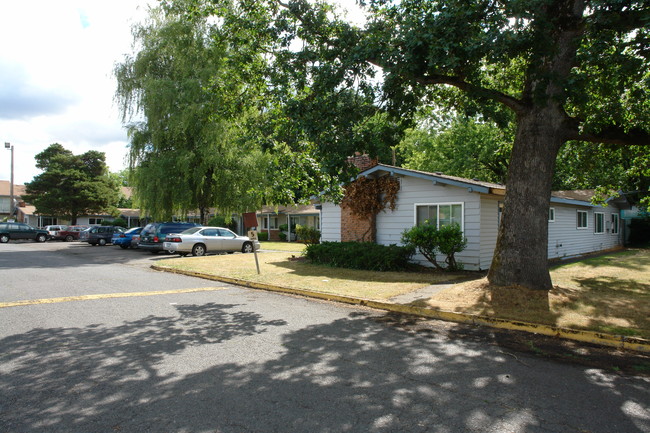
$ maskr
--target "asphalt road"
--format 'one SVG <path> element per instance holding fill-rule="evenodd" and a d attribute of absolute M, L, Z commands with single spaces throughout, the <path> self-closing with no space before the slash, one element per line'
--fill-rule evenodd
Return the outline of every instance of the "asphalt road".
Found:
<path fill-rule="evenodd" d="M 0 432 L 283 432 L 650 432 L 650 380 L 510 353 L 487 342 L 449 338 L 438 333 L 410 333 L 386 324 L 381 312 L 235 287 L 204 280 L 153 271 L 148 265 L 165 257 L 113 247 L 93 247 L 78 243 L 22 243 L 0 244 Z M 13 307 L 15 301 L 30 301 Z"/>

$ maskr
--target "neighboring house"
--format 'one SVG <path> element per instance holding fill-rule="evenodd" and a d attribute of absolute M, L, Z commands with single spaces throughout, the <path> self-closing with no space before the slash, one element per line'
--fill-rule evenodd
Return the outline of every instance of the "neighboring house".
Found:
<path fill-rule="evenodd" d="M 276 207 L 270 206 L 265 206 L 260 210 L 256 212 L 258 221 L 258 232 L 265 232 L 269 233 L 269 240 L 280 240 L 280 226 L 287 225 L 287 241 L 295 238 L 294 234 L 296 225 L 312 227 L 320 230 L 320 212 L 315 205 L 298 205 L 296 206 L 280 206 Z"/>
<path fill-rule="evenodd" d="M 9 217 L 12 212 L 11 205 L 11 181 L 0 180 L 0 220 Z M 19 205 L 21 201 L 21 196 L 25 194 L 25 186 L 23 185 L 14 184 L 14 199 L 17 205 Z"/>
<path fill-rule="evenodd" d="M 378 164 L 360 173 L 359 176 L 374 177 L 392 175 L 399 179 L 400 187 L 394 212 L 388 209 L 374 217 L 375 239 L 367 239 L 385 245 L 400 244 L 402 231 L 427 220 L 434 221 L 440 225 L 456 222 L 461 226 L 468 241 L 466 249 L 455 257 L 468 270 L 484 270 L 490 267 L 496 242 L 505 192 L 503 185 L 445 175 L 441 173 L 431 173 Z M 549 216 L 549 234 L 548 253 L 549 259 L 571 257 L 622 246 L 624 237 L 621 221 L 621 211 L 630 207 L 625 199 L 609 200 L 606 206 L 597 206 L 590 203 L 594 191 L 559 191 L 552 194 Z M 322 241 L 349 241 L 360 240 L 363 235 L 374 231 L 369 230 L 374 221 L 359 219 L 348 210 L 332 203 L 324 202 L 321 207 Z M 424 257 L 417 255 L 414 259 L 426 265 Z"/>

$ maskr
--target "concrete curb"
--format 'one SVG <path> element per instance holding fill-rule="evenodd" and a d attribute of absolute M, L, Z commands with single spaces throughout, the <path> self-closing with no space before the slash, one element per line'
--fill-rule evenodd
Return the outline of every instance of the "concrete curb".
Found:
<path fill-rule="evenodd" d="M 521 331 L 545 335 L 565 339 L 646 353 L 650 353 L 650 341 L 639 338 L 588 331 L 517 321 L 460 313 L 451 312 L 379 301 L 363 299 L 302 289 L 297 289 L 261 283 L 257 283 L 244 280 L 189 271 L 178 270 L 155 265 L 150 266 L 155 270 L 202 278 L 256 289 L 283 293 L 368 307 L 393 312 L 453 322 L 492 327 L 502 329 Z"/>

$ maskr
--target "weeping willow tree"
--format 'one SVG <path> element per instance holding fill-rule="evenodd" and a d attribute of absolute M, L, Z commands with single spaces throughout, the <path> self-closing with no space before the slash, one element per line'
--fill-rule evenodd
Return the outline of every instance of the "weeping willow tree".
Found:
<path fill-rule="evenodd" d="M 127 57 L 113 69 L 117 84 L 116 97 L 129 133 L 129 165 L 137 202 L 144 211 L 157 220 L 169 219 L 173 215 L 184 215 L 192 211 L 200 211 L 202 222 L 207 222 L 209 208 L 217 208 L 226 214 L 258 208 L 261 204 L 267 175 L 268 157 L 242 133 L 245 124 L 250 124 L 258 114 L 261 85 L 253 80 L 250 71 L 263 64 L 261 58 L 241 47 L 234 47 L 216 24 L 199 17 L 181 20 L 172 13 L 152 8 L 148 21 L 133 27 L 135 53 Z"/>

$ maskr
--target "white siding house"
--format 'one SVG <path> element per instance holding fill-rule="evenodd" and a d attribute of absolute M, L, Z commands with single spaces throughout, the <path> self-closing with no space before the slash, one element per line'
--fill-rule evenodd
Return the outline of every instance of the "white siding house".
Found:
<path fill-rule="evenodd" d="M 393 175 L 399 178 L 400 184 L 395 210 L 386 210 L 378 214 L 376 220 L 376 242 L 383 245 L 400 244 L 402 232 L 425 219 L 442 224 L 459 222 L 468 241 L 466 249 L 457 255 L 457 260 L 468 270 L 487 270 L 491 263 L 496 242 L 505 189 L 502 185 L 444 175 L 440 173 L 428 173 L 380 164 L 363 172 L 358 176 L 374 176 Z M 549 239 L 548 250 L 549 258 L 563 258 L 613 248 L 623 244 L 618 205 L 611 203 L 604 207 L 592 205 L 590 201 L 593 192 L 581 191 L 561 191 L 553 194 L 549 214 Z M 335 204 L 324 202 L 321 209 L 322 241 L 341 241 L 341 208 Z M 428 265 L 424 257 L 417 255 L 413 260 Z"/>

